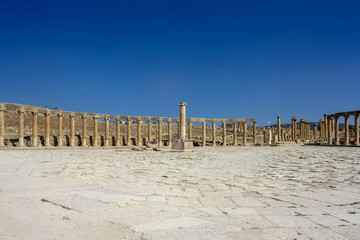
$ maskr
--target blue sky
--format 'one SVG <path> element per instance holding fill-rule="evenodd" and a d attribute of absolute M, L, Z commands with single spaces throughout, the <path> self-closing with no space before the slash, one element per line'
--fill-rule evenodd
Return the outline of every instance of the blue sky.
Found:
<path fill-rule="evenodd" d="M 278 113 L 286 123 L 294 116 L 316 122 L 325 114 L 359 109 L 360 71 L 360 1 L 184 1 L 23 1 L 9 0 L 0 2 L 0 74 L 1 88 L 0 101 L 40 106 L 61 107 L 65 110 L 85 112 L 131 115 L 178 117 L 177 103 L 183 101 L 188 102 L 187 117 L 224 118 L 255 118 L 260 123 L 275 122 Z"/>

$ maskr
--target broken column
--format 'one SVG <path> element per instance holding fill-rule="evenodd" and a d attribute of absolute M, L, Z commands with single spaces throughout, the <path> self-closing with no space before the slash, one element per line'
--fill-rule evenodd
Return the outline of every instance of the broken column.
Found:
<path fill-rule="evenodd" d="M 188 139 L 186 139 L 186 109 L 187 103 L 182 102 L 178 104 L 180 108 L 180 140 L 172 143 L 172 147 L 171 151 L 184 152 L 189 152 L 193 151 L 193 141 Z"/>

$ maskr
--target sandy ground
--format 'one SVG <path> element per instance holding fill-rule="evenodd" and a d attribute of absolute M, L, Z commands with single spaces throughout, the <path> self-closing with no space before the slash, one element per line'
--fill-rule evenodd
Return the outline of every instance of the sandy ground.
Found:
<path fill-rule="evenodd" d="M 288 147 L 254 147 L 196 148 L 194 153 L 171 153 L 167 148 L 160 152 L 136 152 L 128 150 L 102 149 L 17 150 L 0 150 L 0 239 L 150 239 L 355 239 L 359 239 L 360 233 L 360 148 L 290 146 Z"/>

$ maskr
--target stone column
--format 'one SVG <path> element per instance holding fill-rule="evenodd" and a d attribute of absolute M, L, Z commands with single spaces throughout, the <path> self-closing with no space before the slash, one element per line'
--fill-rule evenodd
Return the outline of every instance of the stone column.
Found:
<path fill-rule="evenodd" d="M 204 122 L 206 121 L 202 122 L 202 137 L 203 147 L 207 146 L 206 145 L 206 122 Z"/>
<path fill-rule="evenodd" d="M 318 126 L 317 123 L 314 123 L 313 130 L 313 137 L 314 141 L 317 141 L 317 130 Z"/>
<path fill-rule="evenodd" d="M 359 145 L 359 113 L 355 113 L 354 116 L 355 120 L 354 118 L 355 130 L 355 140 L 354 145 Z"/>
<path fill-rule="evenodd" d="M 226 121 L 224 121 L 222 122 L 223 128 L 223 146 L 226 146 Z"/>
<path fill-rule="evenodd" d="M 70 146 L 73 147 L 75 146 L 75 119 L 74 119 L 75 117 L 72 113 L 70 116 L 69 114 L 70 120 Z"/>
<path fill-rule="evenodd" d="M 109 146 L 109 134 L 110 136 L 109 131 L 109 117 L 106 116 L 104 119 L 105 121 L 105 133 L 104 146 L 107 147 Z"/>
<path fill-rule="evenodd" d="M 237 122 L 233 122 L 233 144 L 234 146 L 237 145 Z"/>
<path fill-rule="evenodd" d="M 137 118 L 137 125 L 138 123 L 137 130 L 137 146 L 141 146 L 142 145 L 141 130 L 141 121 L 143 121 L 139 118 L 138 120 Z"/>
<path fill-rule="evenodd" d="M 178 137 L 180 140 L 180 121 L 178 121 L 177 124 L 177 131 Z"/>
<path fill-rule="evenodd" d="M 212 123 L 212 145 L 215 146 L 216 146 L 216 123 L 214 120 Z"/>
<path fill-rule="evenodd" d="M 120 146 L 121 144 L 120 128 L 120 118 L 117 117 L 116 120 L 116 146 Z"/>
<path fill-rule="evenodd" d="M 188 122 L 188 139 L 191 139 L 192 137 L 192 122 L 190 119 Z"/>
<path fill-rule="evenodd" d="M 172 138 L 172 123 L 171 119 L 168 119 L 167 123 L 168 121 L 168 142 L 169 146 L 171 146 Z"/>
<path fill-rule="evenodd" d="M 162 120 L 160 120 L 162 119 L 158 120 L 158 146 L 161 147 L 162 145 Z M 185 127 L 186 129 L 186 124 Z"/>
<path fill-rule="evenodd" d="M 256 128 L 257 123 L 255 120 L 253 123 L 253 143 L 256 144 L 257 142 L 257 126 Z"/>
<path fill-rule="evenodd" d="M 339 145 L 340 144 L 339 139 L 339 116 L 335 116 L 335 127 L 334 125 L 335 131 L 335 145 Z"/>
<path fill-rule="evenodd" d="M 50 147 L 50 113 L 45 113 L 45 145 L 46 147 Z"/>
<path fill-rule="evenodd" d="M 86 147 L 87 145 L 87 121 L 86 123 L 87 116 L 85 115 L 81 117 L 82 119 L 82 135 L 81 139 L 82 141 L 81 145 L 82 147 Z"/>
<path fill-rule="evenodd" d="M 243 123 L 243 145 L 246 145 L 247 143 L 247 123 L 245 120 Z"/>
<path fill-rule="evenodd" d="M 38 113 L 34 111 L 35 112 L 32 112 L 33 117 L 32 122 L 32 147 L 34 147 L 38 146 L 38 128 L 37 128 L 38 126 L 37 121 Z"/>
<path fill-rule="evenodd" d="M 328 138 L 328 125 L 327 127 L 328 123 L 327 118 L 327 114 L 324 114 L 324 136 L 325 142 Z"/>
<path fill-rule="evenodd" d="M 327 128 L 326 130 L 327 134 L 327 140 L 328 144 L 332 144 L 332 140 L 331 125 L 331 117 L 329 116 L 327 116 L 326 124 Z"/>
<path fill-rule="evenodd" d="M 304 138 L 304 132 L 303 119 L 301 119 L 300 122 L 300 140 L 303 140 Z"/>
<path fill-rule="evenodd" d="M 152 122 L 151 118 L 148 118 L 148 143 L 150 144 L 152 140 Z"/>
<path fill-rule="evenodd" d="M 187 103 L 182 102 L 178 104 L 180 107 L 180 140 L 186 140 L 186 109 Z"/>
<path fill-rule="evenodd" d="M 98 116 L 94 116 L 96 117 L 93 117 L 94 123 L 94 132 L 93 145 L 94 147 L 98 147 Z"/>
<path fill-rule="evenodd" d="M 281 126 L 280 117 L 278 114 L 277 119 L 277 130 L 278 140 L 279 142 L 282 141 L 281 130 Z"/>
<path fill-rule="evenodd" d="M 0 147 L 5 146 L 4 142 L 5 130 L 4 117 L 5 107 L 1 105 L 0 106 Z"/>
<path fill-rule="evenodd" d="M 297 126 L 296 119 L 297 121 L 296 117 L 293 117 L 292 120 L 292 141 L 296 141 L 296 136 Z"/>
<path fill-rule="evenodd" d="M 345 114 L 347 115 L 344 115 L 345 123 L 345 145 L 349 145 L 349 120 L 348 122 L 349 115 Z"/>
<path fill-rule="evenodd" d="M 20 110 L 18 111 L 19 115 L 19 147 L 23 147 L 24 145 L 24 110 Z"/>
<path fill-rule="evenodd" d="M 58 116 L 58 147 L 64 146 L 63 145 L 63 117 L 62 113 L 60 113 L 56 116 Z"/>
<path fill-rule="evenodd" d="M 131 144 L 131 119 L 129 118 L 127 118 L 127 146 L 130 146 Z"/>

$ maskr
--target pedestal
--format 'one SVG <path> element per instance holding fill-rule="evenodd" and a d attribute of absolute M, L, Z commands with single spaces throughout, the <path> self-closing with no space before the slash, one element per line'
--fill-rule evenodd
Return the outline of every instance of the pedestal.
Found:
<path fill-rule="evenodd" d="M 181 140 L 174 142 L 172 142 L 171 152 L 192 152 L 193 150 L 193 140 L 187 139 L 185 140 Z"/>

